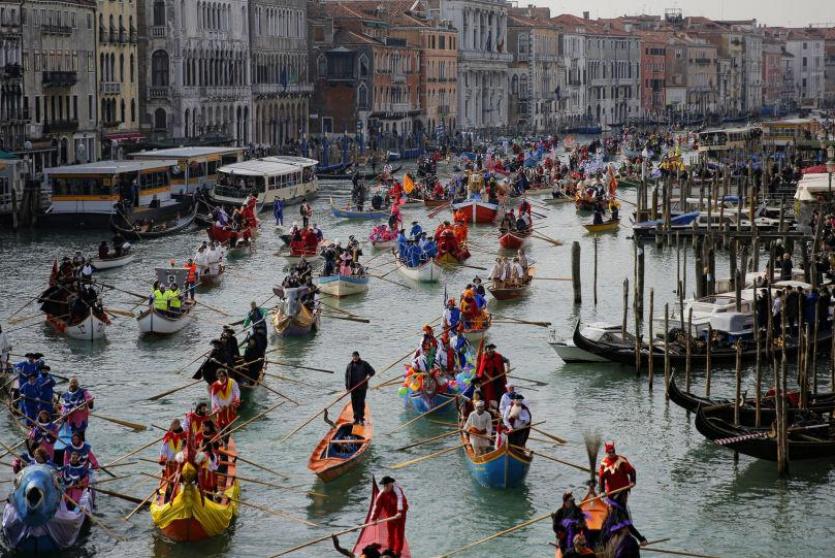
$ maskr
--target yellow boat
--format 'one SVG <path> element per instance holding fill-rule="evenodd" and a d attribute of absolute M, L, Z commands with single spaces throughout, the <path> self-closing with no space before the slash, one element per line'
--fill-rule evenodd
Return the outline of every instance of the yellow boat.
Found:
<path fill-rule="evenodd" d="M 584 224 L 584 226 L 589 233 L 598 233 L 615 231 L 619 229 L 620 223 L 619 219 L 615 220 L 610 220 L 606 222 L 599 224 Z"/>
<path fill-rule="evenodd" d="M 229 526 L 237 511 L 240 488 L 236 475 L 236 453 L 234 443 L 231 438 L 224 452 L 227 462 L 225 474 L 221 473 L 222 467 L 216 472 L 216 490 L 220 497 L 220 501 L 215 501 L 201 491 L 197 483 L 197 470 L 193 464 L 187 462 L 183 467 L 180 476 L 180 483 L 176 486 L 173 499 L 165 494 L 170 484 L 161 477 L 159 489 L 155 498 L 150 505 L 151 516 L 154 523 L 167 538 L 179 542 L 193 542 L 216 536 L 224 532 Z"/>

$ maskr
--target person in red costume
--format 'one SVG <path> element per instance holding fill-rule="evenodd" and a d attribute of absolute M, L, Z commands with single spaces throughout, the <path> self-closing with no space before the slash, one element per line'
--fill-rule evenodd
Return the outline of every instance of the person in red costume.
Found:
<path fill-rule="evenodd" d="M 499 353 L 495 351 L 496 345 L 491 343 L 485 347 L 485 353 L 481 356 L 477 370 L 477 376 L 481 382 L 483 397 L 489 408 L 493 408 L 498 409 L 499 400 L 506 390 L 507 378 L 507 373 L 510 368 L 510 363 L 508 359 Z"/>
<path fill-rule="evenodd" d="M 606 455 L 602 460 L 599 470 L 599 491 L 609 493 L 627 486 L 636 482 L 636 471 L 626 457 L 618 455 L 615 450 L 615 445 L 613 441 L 605 442 L 604 448 Z M 627 499 L 628 489 L 612 496 L 625 504 Z"/>
<path fill-rule="evenodd" d="M 384 476 L 381 481 L 383 488 L 378 494 L 373 507 L 370 520 L 374 521 L 395 517 L 387 522 L 388 548 L 395 556 L 399 557 L 404 546 L 405 538 L 406 515 L 408 510 L 408 502 L 402 489 L 390 476 Z"/>
<path fill-rule="evenodd" d="M 433 197 L 439 200 L 445 198 L 445 193 L 444 188 L 440 181 L 436 180 L 433 190 Z"/>

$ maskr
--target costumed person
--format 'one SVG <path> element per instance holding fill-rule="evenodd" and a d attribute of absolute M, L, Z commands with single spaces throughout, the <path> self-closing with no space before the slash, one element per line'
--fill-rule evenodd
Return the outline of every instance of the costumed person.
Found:
<path fill-rule="evenodd" d="M 464 426 L 464 431 L 469 434 L 469 441 L 476 455 L 481 455 L 488 452 L 492 444 L 492 415 L 485 410 L 485 402 L 481 400 L 477 400 L 473 403 L 475 410 L 470 413 Z"/>
<path fill-rule="evenodd" d="M 599 468 L 598 481 L 599 492 L 607 494 L 605 500 L 609 507 L 609 513 L 601 531 L 602 542 L 608 541 L 621 527 L 628 527 L 630 532 L 644 545 L 647 540 L 634 528 L 627 506 L 629 490 L 625 490 L 608 496 L 611 492 L 628 487 L 636 483 L 636 471 L 626 457 L 617 454 L 614 441 L 607 441 L 604 446 L 605 456 L 602 460 Z"/>
<path fill-rule="evenodd" d="M 27 372 L 27 382 L 19 386 L 19 409 L 26 418 L 27 427 L 35 424 L 40 405 L 40 392 L 37 383 L 37 374 L 34 370 Z"/>
<path fill-rule="evenodd" d="M 68 390 L 62 394 L 61 401 L 61 413 L 70 427 L 72 432 L 79 432 L 84 440 L 90 413 L 93 409 L 94 405 L 94 397 L 85 389 L 80 387 L 77 376 L 72 376 L 69 381 Z"/>
<path fill-rule="evenodd" d="M 196 436 L 203 431 L 203 424 L 207 421 L 211 421 L 212 416 L 209 416 L 209 409 L 207 401 L 199 401 L 194 405 L 194 410 L 186 413 L 183 430 L 193 436 Z"/>
<path fill-rule="evenodd" d="M 233 379 L 229 377 L 225 368 L 220 368 L 217 372 L 217 379 L 210 387 L 212 407 L 212 414 L 216 416 L 217 429 L 222 430 L 237 417 L 237 410 L 240 405 L 240 389 L 237 382 Z"/>
<path fill-rule="evenodd" d="M 405 531 L 408 502 L 404 493 L 400 486 L 396 484 L 395 480 L 387 475 L 381 479 L 382 489 L 375 500 L 369 520 L 374 522 L 381 519 L 396 518 L 386 522 L 388 550 L 392 552 L 395 557 L 399 557 L 405 543 Z"/>
<path fill-rule="evenodd" d="M 90 479 L 89 469 L 85 464 L 81 463 L 79 454 L 73 450 L 66 458 L 66 462 L 60 470 L 60 481 L 67 500 L 66 504 L 67 510 L 73 510 L 82 497 L 85 490 L 89 487 Z"/>
<path fill-rule="evenodd" d="M 500 397 L 504 392 L 506 388 L 507 378 L 507 372 L 510 368 L 510 362 L 506 357 L 495 351 L 496 345 L 491 343 L 486 346 L 485 351 L 480 357 L 476 375 L 481 382 L 484 398 L 489 408 L 497 410 Z"/>
<path fill-rule="evenodd" d="M 186 448 L 187 438 L 187 434 L 182 427 L 179 419 L 173 419 L 166 434 L 163 437 L 160 448 L 159 462 L 164 468 L 164 476 L 171 481 L 180 467 L 176 457 Z M 168 483 L 169 487 L 173 483 Z"/>
<path fill-rule="evenodd" d="M 82 439 L 78 432 L 72 434 L 70 442 L 66 447 L 64 451 L 64 464 L 68 464 L 72 453 L 79 455 L 80 464 L 92 470 L 98 470 L 100 466 L 95 455 L 92 450 L 91 445 Z"/>
<path fill-rule="evenodd" d="M 489 273 L 488 278 L 491 279 L 493 288 L 498 289 L 503 288 L 508 278 L 505 273 L 505 267 L 501 257 L 497 257 L 495 263 Z"/>
<path fill-rule="evenodd" d="M 514 398 L 516 394 L 515 389 L 515 385 L 512 380 L 507 380 L 505 388 L 506 388 L 506 392 L 502 394 L 499 405 L 499 415 L 504 416 L 505 412 L 512 404 Z"/>
<path fill-rule="evenodd" d="M 460 322 L 461 316 L 460 310 L 456 306 L 455 298 L 450 298 L 447 303 L 447 306 L 444 312 L 443 318 L 444 322 L 444 329 L 448 331 L 455 331 L 455 330 Z"/>
<path fill-rule="evenodd" d="M 39 411 L 44 410 L 51 414 L 55 411 L 54 398 L 54 388 L 57 381 L 48 373 L 52 370 L 48 365 L 43 365 L 39 368 L 36 381 L 38 388 L 39 397 L 40 401 L 38 401 Z"/>
<path fill-rule="evenodd" d="M 507 408 L 502 416 L 504 428 L 506 429 L 508 443 L 513 446 L 525 447 L 530 431 L 529 425 L 532 423 L 530 409 L 523 403 L 524 395 L 517 393 L 511 399 L 511 406 Z"/>
<path fill-rule="evenodd" d="M 54 445 L 58 438 L 59 431 L 58 425 L 52 422 L 50 413 L 46 410 L 41 410 L 38 414 L 36 421 L 32 426 L 28 433 L 27 438 L 35 448 L 39 447 L 45 450 L 50 459 L 54 461 Z"/>
<path fill-rule="evenodd" d="M 283 199 L 277 198 L 274 203 L 273 211 L 276 225 L 283 225 L 283 214 L 284 204 Z"/>
<path fill-rule="evenodd" d="M 364 425 L 365 403 L 369 379 L 374 376 L 375 371 L 369 363 L 361 359 L 358 351 L 353 351 L 351 360 L 346 367 L 345 376 L 345 389 L 350 391 L 353 414 L 354 420 L 354 424 Z"/>
<path fill-rule="evenodd" d="M 557 543 L 564 556 L 570 547 L 574 547 L 574 539 L 579 534 L 583 534 L 586 529 L 586 523 L 585 516 L 582 510 L 577 506 L 572 492 L 568 491 L 563 494 L 562 498 L 563 504 L 556 512 L 552 514 L 552 528 L 557 539 Z"/>

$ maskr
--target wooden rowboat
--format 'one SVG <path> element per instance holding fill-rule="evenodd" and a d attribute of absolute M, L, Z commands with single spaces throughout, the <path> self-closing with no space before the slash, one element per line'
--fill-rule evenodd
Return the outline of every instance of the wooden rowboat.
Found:
<path fill-rule="evenodd" d="M 617 231 L 620 226 L 620 219 L 614 219 L 600 224 L 585 224 L 583 225 L 589 233 L 597 233 L 610 232 Z"/>
<path fill-rule="evenodd" d="M 452 204 L 454 215 L 456 221 L 474 223 L 492 223 L 497 217 L 499 206 L 496 204 L 484 201 L 471 199 L 462 202 Z"/>
<path fill-rule="evenodd" d="M 98 315 L 90 309 L 84 318 L 71 322 L 64 319 L 64 317 L 46 314 L 46 322 L 58 332 L 74 339 L 90 341 L 95 341 L 99 339 L 103 339 L 106 335 L 106 329 L 111 323 L 106 314 Z"/>
<path fill-rule="evenodd" d="M 417 282 L 438 282 L 442 274 L 442 267 L 433 260 L 430 260 L 416 267 L 409 267 L 398 259 L 395 263 L 399 272 L 405 277 Z"/>
<path fill-rule="evenodd" d="M 503 233 L 499 238 L 500 247 L 507 250 L 516 250 L 520 248 L 525 244 L 532 233 L 532 229 L 522 231 L 507 231 L 503 230 Z"/>
<path fill-rule="evenodd" d="M 166 335 L 175 333 L 181 330 L 189 323 L 194 305 L 194 301 L 186 299 L 182 304 L 181 312 L 177 313 L 170 313 L 157 310 L 152 306 L 141 313 L 137 318 L 140 334 L 149 334 Z"/>
<path fill-rule="evenodd" d="M 504 444 L 499 448 L 477 456 L 469 442 L 469 435 L 465 432 L 461 432 L 461 441 L 464 446 L 469 471 L 478 483 L 483 487 L 490 488 L 504 489 L 517 487 L 523 483 L 528 472 L 534 454 L 526 450 L 519 450 L 511 448 L 509 444 Z"/>
<path fill-rule="evenodd" d="M 354 556 L 361 556 L 363 547 L 376 543 L 380 544 L 384 550 L 387 546 L 388 538 L 388 527 L 386 523 L 381 523 L 370 525 L 372 515 L 379 490 L 376 480 L 372 478 L 372 491 L 368 510 L 364 524 L 368 525 L 362 529 L 353 549 Z M 403 547 L 399 555 L 400 558 L 412 558 L 411 552 L 407 540 L 404 539 Z"/>
<path fill-rule="evenodd" d="M 337 297 L 342 297 L 368 292 L 369 276 L 342 275 L 336 274 L 328 276 L 320 276 L 317 281 L 319 290 L 323 293 Z"/>
<path fill-rule="evenodd" d="M 448 205 L 450 202 L 450 200 L 444 199 L 431 199 L 425 198 L 423 201 L 425 208 L 436 208 L 444 205 Z"/>
<path fill-rule="evenodd" d="M 389 210 L 377 210 L 359 211 L 348 209 L 340 209 L 335 206 L 332 197 L 330 201 L 332 215 L 337 218 L 346 219 L 365 219 L 370 220 L 385 219 L 389 214 Z"/>
<path fill-rule="evenodd" d="M 320 324 L 320 309 L 318 305 L 312 313 L 305 305 L 300 304 L 298 312 L 293 316 L 289 316 L 284 314 L 281 307 L 277 309 L 273 318 L 273 324 L 275 332 L 282 337 L 291 337 L 307 335 L 318 331 Z"/>
<path fill-rule="evenodd" d="M 591 486 L 578 506 L 585 516 L 586 527 L 589 532 L 589 540 L 594 541 L 599 540 L 599 534 L 608 516 L 609 508 L 602 498 L 596 498 L 597 494 Z M 555 558 L 562 558 L 563 554 L 558 546 L 555 552 Z"/>
<path fill-rule="evenodd" d="M 366 403 L 364 425 L 354 424 L 354 416 L 351 402 L 348 402 L 343 408 L 336 422 L 314 449 L 308 461 L 308 468 L 316 474 L 322 481 L 327 482 L 331 481 L 357 466 L 370 446 L 373 435 L 373 427 L 370 408 Z"/>
<path fill-rule="evenodd" d="M 528 271 L 528 275 L 524 284 L 517 287 L 508 287 L 498 288 L 488 287 L 487 289 L 495 299 L 501 301 L 514 300 L 520 298 L 526 294 L 531 284 L 536 271 L 535 266 L 529 266 Z"/>
<path fill-rule="evenodd" d="M 447 402 L 456 396 L 451 393 L 435 393 L 429 395 L 421 391 L 416 392 L 410 391 L 407 400 L 414 410 L 419 414 L 425 414 L 439 407 L 442 407 L 441 411 L 446 410 L 455 410 L 454 405 Z"/>
<path fill-rule="evenodd" d="M 96 271 L 104 271 L 120 267 L 128 264 L 133 261 L 135 255 L 131 252 L 130 252 L 121 256 L 103 259 L 98 258 L 94 258 L 91 262 Z"/>
<path fill-rule="evenodd" d="M 224 465 L 216 472 L 217 484 L 215 490 L 221 497 L 219 502 L 204 496 L 197 485 L 197 469 L 190 463 L 184 464 L 180 478 L 182 483 L 175 487 L 174 497 L 166 499 L 166 490 L 171 488 L 162 475 L 156 496 L 151 502 L 150 507 L 151 517 L 154 523 L 167 538 L 179 542 L 193 542 L 216 536 L 224 532 L 229 526 L 237 511 L 240 488 L 236 475 L 236 464 L 237 454 L 234 440 L 230 438 L 223 453 L 225 454 Z"/>

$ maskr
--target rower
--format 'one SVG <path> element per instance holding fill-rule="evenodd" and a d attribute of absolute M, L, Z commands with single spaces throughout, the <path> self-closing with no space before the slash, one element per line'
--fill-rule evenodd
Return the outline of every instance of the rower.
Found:
<path fill-rule="evenodd" d="M 109 251 L 109 247 L 107 241 L 103 240 L 100 244 L 98 250 L 98 255 L 99 259 L 104 260 L 109 259 L 110 256 Z"/>
<path fill-rule="evenodd" d="M 33 443 L 35 447 L 42 447 L 47 453 L 51 461 L 54 460 L 54 445 L 58 438 L 58 426 L 52 422 L 50 413 L 46 410 L 41 410 L 38 414 L 36 422 L 32 426 L 27 435 L 27 439 Z"/>
<path fill-rule="evenodd" d="M 234 329 L 228 325 L 224 325 L 220 338 L 222 342 L 224 342 L 229 360 L 230 363 L 234 363 L 236 358 L 240 357 L 239 344 L 237 338 L 236 339 Z"/>
<path fill-rule="evenodd" d="M 580 547 L 586 547 L 584 532 L 587 527 L 584 513 L 576 504 L 575 499 L 572 492 L 568 491 L 563 494 L 562 498 L 563 504 L 557 511 L 552 514 L 552 528 L 557 539 L 557 544 L 565 557 L 570 545 L 576 549 L 575 539 L 579 536 L 582 536 Z"/>
<path fill-rule="evenodd" d="M 488 452 L 491 445 L 492 427 L 492 418 L 491 414 L 485 411 L 485 402 L 481 400 L 474 401 L 475 410 L 469 414 L 463 429 L 469 434 L 469 442 L 474 451 L 475 455 L 481 455 Z"/>
<path fill-rule="evenodd" d="M 72 431 L 80 434 L 82 439 L 85 439 L 85 434 L 88 424 L 88 417 L 94 405 L 93 397 L 88 390 L 80 387 L 77 376 L 72 376 L 69 381 L 68 390 L 61 395 L 61 412 Z"/>
<path fill-rule="evenodd" d="M 375 375 L 375 371 L 369 363 L 361 359 L 358 351 L 353 351 L 351 360 L 346 367 L 345 376 L 345 389 L 350 392 L 354 420 L 354 424 L 364 425 L 365 401 L 369 381 L 371 377 Z"/>
<path fill-rule="evenodd" d="M 85 442 L 79 432 L 72 433 L 70 442 L 64 450 L 64 464 L 68 464 L 73 453 L 78 454 L 80 464 L 90 469 L 96 470 L 100 467 L 89 443 Z"/>
<path fill-rule="evenodd" d="M 498 409 L 499 395 L 504 393 L 507 380 L 507 374 L 510 368 L 510 362 L 506 357 L 495 351 L 496 345 L 491 343 L 486 346 L 485 352 L 481 357 L 480 362 L 477 368 L 477 376 L 481 381 L 485 401 L 490 409 Z"/>
<path fill-rule="evenodd" d="M 386 522 L 387 538 L 387 547 L 396 557 L 400 557 L 405 541 L 405 535 L 406 517 L 408 509 L 408 502 L 402 489 L 392 477 L 384 476 L 381 481 L 382 487 L 375 500 L 369 519 L 371 521 L 394 518 Z"/>
<path fill-rule="evenodd" d="M 40 402 L 38 400 L 39 411 L 45 410 L 51 415 L 55 410 L 53 401 L 54 397 L 54 389 L 56 382 L 54 378 L 49 374 L 51 368 L 44 364 L 39 369 L 36 381 L 38 388 Z"/>
<path fill-rule="evenodd" d="M 523 394 L 515 393 L 511 398 L 512 405 L 506 409 L 502 416 L 504 428 L 506 429 L 508 443 L 512 446 L 525 447 L 530 432 L 531 416 L 529 408 L 523 402 L 524 398 Z"/>
<path fill-rule="evenodd" d="M 447 303 L 447 306 L 444 312 L 443 318 L 444 328 L 445 331 L 452 330 L 453 332 L 460 322 L 461 316 L 460 310 L 456 306 L 455 298 L 450 298 Z"/>
<path fill-rule="evenodd" d="M 247 339 L 247 345 L 243 356 L 245 368 L 244 367 L 243 372 L 250 384 L 254 384 L 258 383 L 263 365 L 264 354 L 264 350 L 259 347 L 258 341 L 255 337 L 251 336 Z"/>
<path fill-rule="evenodd" d="M 60 480 L 64 492 L 68 497 L 65 503 L 68 510 L 73 510 L 82 497 L 84 492 L 88 487 L 90 483 L 90 478 L 89 469 L 85 463 L 82 463 L 78 452 L 73 451 L 66 457 L 66 461 L 60 471 Z"/>
<path fill-rule="evenodd" d="M 173 419 L 168 430 L 164 436 L 160 447 L 159 464 L 164 467 L 163 476 L 168 480 L 166 490 L 166 499 L 170 495 L 173 488 L 172 479 L 179 469 L 180 464 L 176 458 L 186 448 L 187 434 L 183 429 L 179 419 Z"/>
<path fill-rule="evenodd" d="M 225 368 L 220 368 L 217 372 L 217 379 L 210 387 L 212 406 L 212 414 L 217 416 L 216 420 L 218 429 L 222 430 L 237 417 L 237 409 L 240 405 L 240 390 L 237 382 L 233 379 L 229 377 Z"/>
<path fill-rule="evenodd" d="M 180 296 L 181 294 L 177 285 L 176 282 L 172 281 L 169 286 L 167 291 L 164 296 L 168 305 L 168 309 L 169 313 L 177 315 L 181 312 L 182 302 Z"/>
<path fill-rule="evenodd" d="M 195 404 L 193 411 L 187 413 L 185 419 L 185 424 L 184 428 L 185 432 L 195 435 L 203 431 L 202 430 L 203 423 L 211 419 L 208 413 L 208 403 L 205 401 L 200 401 Z"/>
<path fill-rule="evenodd" d="M 505 387 L 506 391 L 502 396 L 499 405 L 499 414 L 503 416 L 508 408 L 512 405 L 513 399 L 516 394 L 515 389 L 515 385 L 512 380 L 508 380 Z"/>
<path fill-rule="evenodd" d="M 31 424 L 35 423 L 40 405 L 40 392 L 37 383 L 37 373 L 34 371 L 27 371 L 27 381 L 19 387 L 20 410 L 27 419 L 27 424 Z"/>

